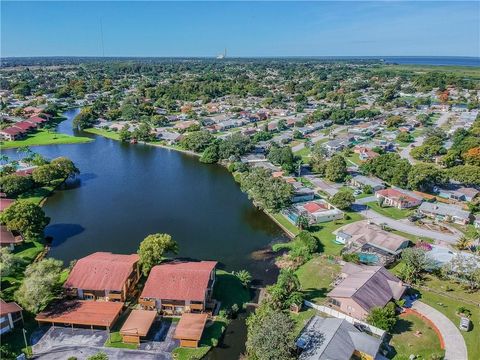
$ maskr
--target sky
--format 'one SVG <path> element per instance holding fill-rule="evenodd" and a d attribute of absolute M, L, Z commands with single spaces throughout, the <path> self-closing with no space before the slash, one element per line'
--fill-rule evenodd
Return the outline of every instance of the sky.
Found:
<path fill-rule="evenodd" d="M 125 1 L 115 2 L 59 1 L 43 2 L 7 1 L 1 0 L 1 56 L 133 56 L 214 56 L 226 49 L 231 57 L 308 56 L 480 56 L 480 2 L 440 1 L 378 1 L 258 2 L 193 2 Z"/>

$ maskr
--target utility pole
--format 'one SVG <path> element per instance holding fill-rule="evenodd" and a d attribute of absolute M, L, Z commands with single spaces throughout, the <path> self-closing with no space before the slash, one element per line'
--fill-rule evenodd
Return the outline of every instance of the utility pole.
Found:
<path fill-rule="evenodd" d="M 30 356 L 30 352 L 28 346 L 28 344 L 26 336 L 26 331 L 23 327 L 22 330 L 22 331 L 24 339 L 27 355 Z"/>

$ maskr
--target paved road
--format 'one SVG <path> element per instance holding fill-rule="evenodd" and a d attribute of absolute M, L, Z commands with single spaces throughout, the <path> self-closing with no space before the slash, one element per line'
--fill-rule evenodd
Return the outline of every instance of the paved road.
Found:
<path fill-rule="evenodd" d="M 433 322 L 440 332 L 445 345 L 445 360 L 468 360 L 466 345 L 464 339 L 456 325 L 453 322 L 440 312 L 434 308 L 418 300 L 413 303 L 412 308 Z"/>
<path fill-rule="evenodd" d="M 408 220 L 396 220 L 382 215 L 376 212 L 357 202 L 351 207 L 356 211 L 360 212 L 363 216 L 371 221 L 376 224 L 385 224 L 390 227 L 396 230 L 411 234 L 416 236 L 420 236 L 430 238 L 435 240 L 444 241 L 448 243 L 452 244 L 456 243 L 460 236 L 459 234 L 447 234 L 435 231 L 422 228 L 408 222 Z"/>
<path fill-rule="evenodd" d="M 416 163 L 416 160 L 411 157 L 410 152 L 412 150 L 413 146 L 417 147 L 422 145 L 425 139 L 425 136 L 418 136 L 413 143 L 401 150 L 399 154 L 401 157 L 406 159 L 412 164 Z M 452 114 L 449 112 L 444 112 L 446 113 L 442 113 L 435 123 L 435 127 L 440 127 L 444 125 Z"/>
<path fill-rule="evenodd" d="M 72 356 L 79 360 L 83 360 L 99 352 L 103 352 L 107 355 L 109 360 L 168 360 L 172 359 L 172 355 L 168 353 L 157 353 L 134 350 L 88 346 L 66 346 L 62 347 L 58 347 L 42 354 L 34 355 L 33 359 L 48 360 L 65 360 Z"/>

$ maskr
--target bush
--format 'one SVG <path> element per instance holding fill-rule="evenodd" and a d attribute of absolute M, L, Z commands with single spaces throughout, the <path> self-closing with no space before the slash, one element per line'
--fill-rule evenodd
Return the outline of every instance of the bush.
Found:
<path fill-rule="evenodd" d="M 359 255 L 356 253 L 345 253 L 342 255 L 342 259 L 347 262 L 359 263 L 360 262 Z"/>
<path fill-rule="evenodd" d="M 468 317 L 472 316 L 471 315 L 471 311 L 467 308 L 463 306 L 461 306 L 457 308 L 457 312 L 458 314 L 462 314 Z"/>

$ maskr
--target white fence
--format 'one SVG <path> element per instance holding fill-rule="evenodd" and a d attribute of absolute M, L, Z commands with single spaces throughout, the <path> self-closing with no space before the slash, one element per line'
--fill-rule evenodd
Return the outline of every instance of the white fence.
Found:
<path fill-rule="evenodd" d="M 304 303 L 306 306 L 317 310 L 330 316 L 345 320 L 355 325 L 360 325 L 366 329 L 369 332 L 383 338 L 386 333 L 384 330 L 380 329 L 369 324 L 361 321 L 345 314 L 328 307 L 320 305 L 315 304 L 305 300 Z"/>

